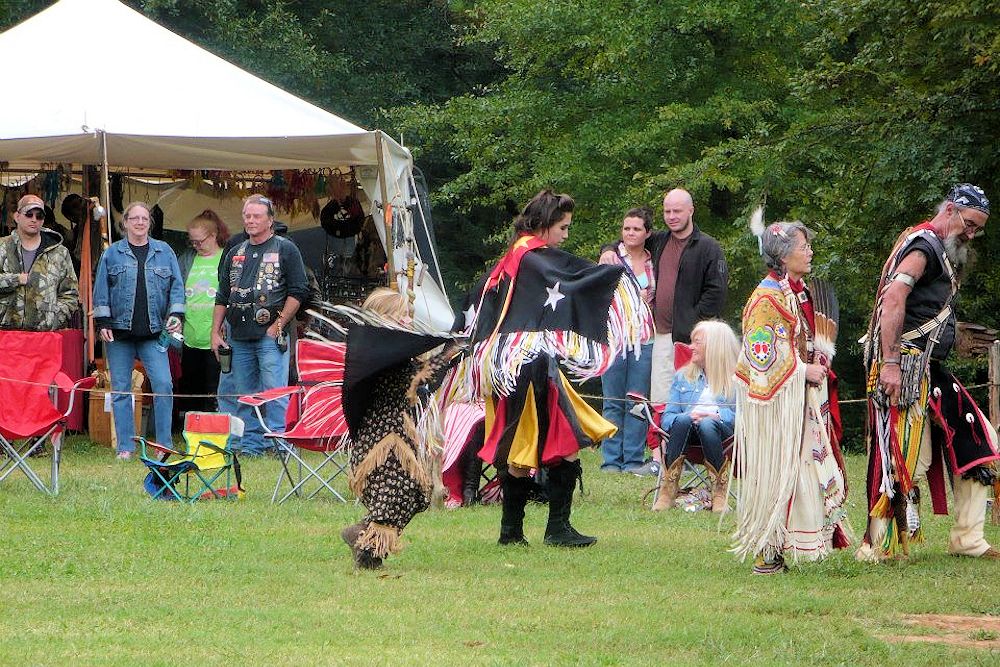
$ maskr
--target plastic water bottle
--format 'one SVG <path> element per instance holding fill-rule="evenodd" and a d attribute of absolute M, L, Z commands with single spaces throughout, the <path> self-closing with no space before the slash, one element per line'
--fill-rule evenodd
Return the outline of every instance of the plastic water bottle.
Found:
<path fill-rule="evenodd" d="M 167 320 L 157 339 L 156 347 L 158 351 L 165 353 L 171 346 L 180 349 L 183 343 L 184 338 L 181 331 L 171 333 L 168 328 L 180 322 L 178 318 L 170 316 Z"/>
<path fill-rule="evenodd" d="M 156 346 L 157 351 L 162 353 L 166 353 L 170 345 L 170 334 L 166 329 L 162 329 L 157 339 Z"/>

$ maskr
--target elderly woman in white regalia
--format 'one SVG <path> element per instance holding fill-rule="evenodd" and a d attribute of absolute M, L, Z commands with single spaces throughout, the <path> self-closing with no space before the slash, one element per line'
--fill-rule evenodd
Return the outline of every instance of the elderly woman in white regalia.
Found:
<path fill-rule="evenodd" d="M 800 222 L 776 222 L 763 231 L 762 252 L 769 271 L 751 295 L 742 314 L 742 347 L 737 366 L 738 385 L 734 459 L 736 473 L 740 479 L 734 552 L 743 559 L 752 555 L 756 574 L 773 574 L 786 571 L 785 558 L 813 561 L 849 544 L 844 507 L 846 488 L 843 466 L 830 409 L 831 364 L 836 326 L 827 310 L 834 310 L 832 292 L 823 289 L 823 299 L 803 281 L 811 269 L 813 233 Z"/>

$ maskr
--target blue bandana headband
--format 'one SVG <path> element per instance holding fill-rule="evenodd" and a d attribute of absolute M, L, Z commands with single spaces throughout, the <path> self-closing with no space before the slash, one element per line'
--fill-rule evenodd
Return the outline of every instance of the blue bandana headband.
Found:
<path fill-rule="evenodd" d="M 990 206 L 989 201 L 981 187 L 968 183 L 962 183 L 954 186 L 946 198 L 946 201 L 950 201 L 963 208 L 972 208 L 989 215 L 990 211 Z"/>

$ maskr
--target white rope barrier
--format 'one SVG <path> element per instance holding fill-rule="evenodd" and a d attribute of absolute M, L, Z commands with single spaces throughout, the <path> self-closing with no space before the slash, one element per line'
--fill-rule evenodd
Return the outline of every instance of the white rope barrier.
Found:
<path fill-rule="evenodd" d="M 114 395 L 119 394 L 146 397 L 202 398 L 238 398 L 247 394 L 180 394 L 176 393 L 164 394 L 149 392 L 117 391 L 107 388 L 95 388 L 88 389 L 79 389 L 79 391 L 88 393 L 95 392 Z M 639 399 L 607 397 L 599 395 L 579 394 L 582 398 L 618 402 L 656 404 L 648 399 Z M 55 385 L 14 378 L 0 376 L 0 382 L 9 382 L 26 385 L 50 388 Z M 839 405 L 862 403 L 867 402 L 867 398 L 838 400 Z M 966 387 L 967 390 L 980 389 L 990 387 L 989 382 Z M 694 406 L 702 404 L 701 400 L 696 402 L 675 402 L 674 405 Z"/>

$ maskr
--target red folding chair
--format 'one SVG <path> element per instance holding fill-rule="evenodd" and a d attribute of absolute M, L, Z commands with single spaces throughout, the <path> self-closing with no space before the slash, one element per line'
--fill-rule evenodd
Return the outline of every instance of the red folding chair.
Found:
<path fill-rule="evenodd" d="M 297 342 L 296 357 L 299 385 L 278 388 L 239 398 L 239 402 L 252 406 L 264 432 L 264 438 L 272 440 L 282 465 L 271 501 L 280 504 L 293 495 L 310 499 L 325 490 L 342 502 L 347 500 L 333 485 L 335 479 L 347 473 L 349 462 L 349 447 L 348 430 L 341 403 L 346 344 L 303 339 Z M 285 432 L 269 432 L 263 415 L 263 408 L 268 402 L 287 396 L 289 400 Z"/>
<path fill-rule="evenodd" d="M 58 494 L 62 436 L 78 392 L 92 388 L 97 380 L 89 376 L 74 383 L 62 370 L 62 340 L 58 333 L 50 332 L 32 332 L 0 330 L 0 448 L 7 457 L 0 466 L 0 482 L 4 481 L 15 469 L 20 470 L 39 491 L 53 496 Z M 52 443 L 50 476 L 47 483 L 30 466 L 29 457 L 44 446 L 47 439 Z M 68 405 L 61 412 L 56 405 L 63 402 Z"/>

